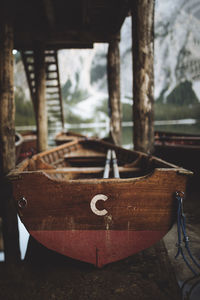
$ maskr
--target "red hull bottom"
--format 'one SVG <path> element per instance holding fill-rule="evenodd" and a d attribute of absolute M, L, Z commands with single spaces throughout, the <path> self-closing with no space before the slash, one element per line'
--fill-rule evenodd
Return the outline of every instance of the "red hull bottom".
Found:
<path fill-rule="evenodd" d="M 30 231 L 30 234 L 39 242 L 48 248 L 66 256 L 79 260 L 93 264 L 98 267 L 101 267 L 109 263 L 123 259 L 149 247 L 162 238 L 167 233 L 164 231 L 140 231 L 106 230 L 73 230 L 69 231 Z"/>

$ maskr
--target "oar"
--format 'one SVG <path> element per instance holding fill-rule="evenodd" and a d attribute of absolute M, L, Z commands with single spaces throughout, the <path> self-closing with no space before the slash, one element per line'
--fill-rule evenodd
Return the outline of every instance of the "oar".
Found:
<path fill-rule="evenodd" d="M 109 178 L 110 166 L 111 156 L 111 152 L 110 148 L 107 152 L 106 160 L 105 165 L 104 171 L 103 178 Z"/>
<path fill-rule="evenodd" d="M 114 150 L 112 150 L 112 160 L 113 168 L 114 178 L 120 178 L 118 166 L 117 161 L 116 154 Z"/>

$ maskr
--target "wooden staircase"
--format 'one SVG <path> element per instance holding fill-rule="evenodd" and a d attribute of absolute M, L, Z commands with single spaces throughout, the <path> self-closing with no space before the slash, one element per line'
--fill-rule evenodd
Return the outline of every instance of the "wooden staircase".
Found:
<path fill-rule="evenodd" d="M 48 122 L 50 126 L 57 126 L 64 128 L 64 115 L 62 98 L 60 82 L 58 63 L 57 50 L 45 50 L 44 55 L 45 66 L 46 78 L 46 98 L 48 117 Z M 36 89 L 36 77 L 35 70 L 34 51 L 21 51 L 21 54 L 30 91 L 31 96 L 34 106 L 36 105 L 35 99 Z"/>

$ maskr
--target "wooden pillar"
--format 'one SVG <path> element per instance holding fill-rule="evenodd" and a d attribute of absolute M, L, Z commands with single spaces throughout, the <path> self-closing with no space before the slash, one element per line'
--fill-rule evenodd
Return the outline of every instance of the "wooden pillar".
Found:
<path fill-rule="evenodd" d="M 109 104 L 110 126 L 110 132 L 111 138 L 114 142 L 115 144 L 120 145 L 121 143 L 121 130 L 122 114 L 121 110 L 120 93 L 120 59 L 119 44 L 118 40 L 114 40 L 109 43 L 107 59 L 107 70 L 108 84 L 109 100 Z"/>
<path fill-rule="evenodd" d="M 154 0 L 150 1 L 144 0 L 137 0 L 132 2 L 132 39 L 133 45 L 132 49 L 133 59 L 133 96 L 134 102 L 133 107 L 134 135 L 134 149 L 151 154 L 154 148 L 154 110 L 153 106 L 154 100 L 154 74 L 153 70 L 154 56 Z"/>
<path fill-rule="evenodd" d="M 36 91 L 35 95 L 36 107 L 37 111 L 36 115 L 37 123 L 36 121 L 37 127 L 37 132 L 38 136 L 37 143 L 37 148 L 38 152 L 41 152 L 46 150 L 47 149 L 48 127 L 47 117 L 46 98 L 45 92 L 46 86 L 45 69 L 44 52 L 44 48 L 39 46 L 35 49 L 34 54 L 35 67 L 36 85 Z"/>
<path fill-rule="evenodd" d="M 12 22 L 2 14 L 0 18 L 0 195 L 1 213 L 2 219 L 4 244 L 5 260 L 9 263 L 14 263 L 20 260 L 19 239 L 17 217 L 16 208 L 12 196 L 10 186 L 6 179 L 6 174 L 15 167 L 15 117 L 14 96 L 13 63 L 13 29 Z"/>

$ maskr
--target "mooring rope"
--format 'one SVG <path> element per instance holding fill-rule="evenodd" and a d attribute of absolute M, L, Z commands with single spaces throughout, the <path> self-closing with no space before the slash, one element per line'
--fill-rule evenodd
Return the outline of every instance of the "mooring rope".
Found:
<path fill-rule="evenodd" d="M 182 235 L 183 237 L 183 241 L 188 254 L 192 261 L 196 266 L 196 267 L 200 269 L 200 264 L 196 261 L 191 252 L 189 246 L 189 237 L 187 236 L 186 229 L 186 222 L 185 215 L 183 211 L 183 203 L 184 193 L 182 192 L 176 192 L 176 199 L 178 200 L 177 219 L 177 223 L 178 241 L 177 246 L 178 248 L 177 253 L 175 257 L 177 259 L 179 255 L 181 255 L 187 266 L 193 273 L 196 277 L 197 276 L 200 274 L 196 272 L 186 257 L 183 250 L 182 245 Z"/>

